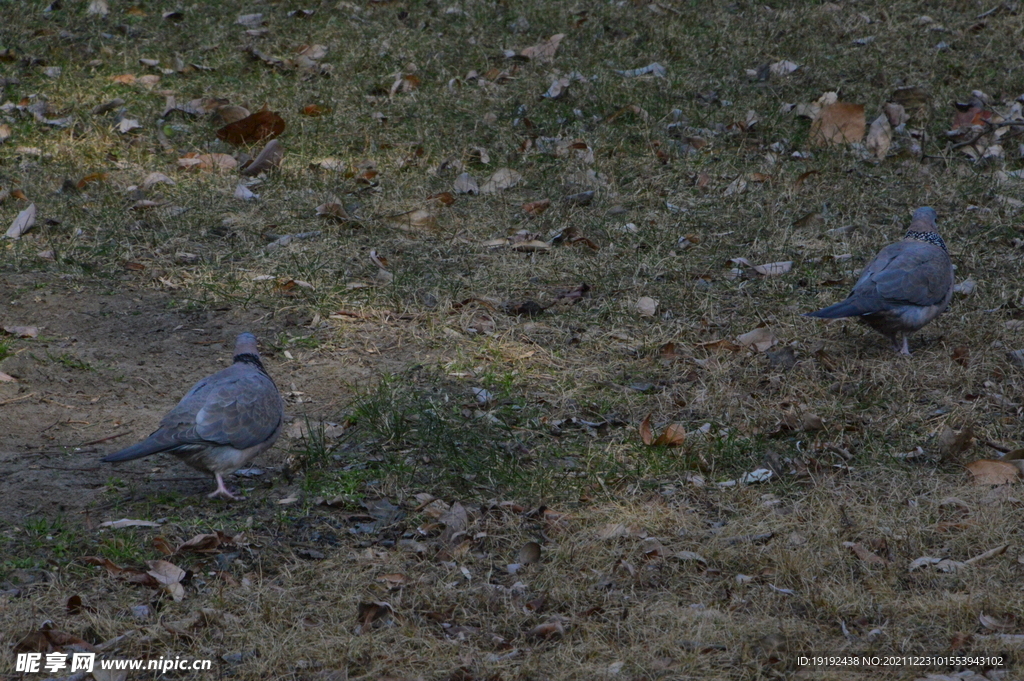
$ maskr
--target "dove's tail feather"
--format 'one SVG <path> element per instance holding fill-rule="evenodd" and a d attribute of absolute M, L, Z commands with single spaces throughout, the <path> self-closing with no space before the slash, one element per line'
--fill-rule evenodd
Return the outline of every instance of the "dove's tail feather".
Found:
<path fill-rule="evenodd" d="M 104 462 L 119 462 L 137 459 L 173 449 L 176 443 L 170 443 L 165 440 L 152 436 L 143 441 L 107 456 L 101 460 Z"/>
<path fill-rule="evenodd" d="M 852 296 L 842 301 L 822 309 L 813 312 L 807 313 L 804 316 L 830 319 L 859 316 L 873 313 L 879 311 L 872 306 L 865 303 L 867 302 Z"/>

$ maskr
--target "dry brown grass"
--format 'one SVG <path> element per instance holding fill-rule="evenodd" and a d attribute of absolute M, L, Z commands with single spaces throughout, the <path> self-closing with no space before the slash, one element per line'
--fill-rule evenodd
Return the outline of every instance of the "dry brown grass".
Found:
<path fill-rule="evenodd" d="M 217 669 L 236 678 L 594 679 L 599 678 L 853 678 L 860 670 L 797 670 L 798 654 L 993 653 L 1020 665 L 1020 642 L 994 638 L 978 617 L 1021 613 L 1019 491 L 973 487 L 961 464 L 993 455 L 984 442 L 1019 442 L 1022 381 L 1006 352 L 1020 347 L 1020 277 L 1019 214 L 1003 197 L 1024 199 L 1022 180 L 996 181 L 994 170 L 1020 170 L 1019 136 L 996 165 L 978 167 L 948 149 L 944 134 L 958 102 L 979 88 L 999 102 L 1017 97 L 1024 13 L 972 3 L 727 4 L 482 2 L 457 3 L 326 3 L 304 21 L 286 16 L 292 5 L 219 3 L 165 22 L 154 4 L 135 17 L 118 4 L 102 19 L 69 2 L 52 13 L 5 11 L 0 48 L 14 47 L 17 60 L 0 63 L 9 101 L 40 94 L 75 125 L 55 130 L 9 111 L 13 136 L 0 146 L 0 187 L 21 189 L 40 209 L 40 222 L 26 239 L 0 243 L 1 322 L 50 324 L 39 340 L 13 340 L 0 370 L 20 374 L 18 384 L 0 384 L 0 403 L 37 390 L 48 398 L 0 405 L 0 451 L 29 451 L 43 439 L 65 448 L 107 436 L 122 418 L 139 436 L 190 381 L 224 352 L 206 345 L 177 347 L 147 335 L 152 326 L 202 326 L 212 339 L 243 325 L 259 333 L 296 418 L 314 423 L 314 436 L 283 442 L 294 471 L 255 486 L 251 501 L 227 509 L 182 495 L 184 482 L 161 488 L 162 469 L 124 469 L 69 509 L 91 508 L 85 520 L 7 482 L 11 517 L 0 519 L 0 580 L 50 579 L 0 598 L 0 642 L 8 648 L 43 620 L 96 643 L 132 630 L 119 655 L 207 657 L 256 650 L 259 656 Z M 979 288 L 912 340 L 913 359 L 896 358 L 882 340 L 849 322 L 825 324 L 798 315 L 837 300 L 878 247 L 901 236 L 913 207 L 935 206 L 961 280 L 972 276 Z M 173 153 L 156 140 L 164 97 L 109 81 L 117 73 L 147 73 L 140 56 L 172 63 L 173 54 L 217 69 L 162 77 L 180 101 L 215 95 L 256 109 L 266 102 L 287 119 L 284 166 L 252 188 L 262 199 L 244 204 L 232 198 L 238 176 L 176 171 L 175 159 L 187 151 L 226 151 L 208 119 L 167 118 Z M 926 132 L 924 160 L 899 153 L 874 166 L 847 149 L 814 149 L 810 161 L 789 156 L 807 148 L 808 124 L 779 110 L 835 89 L 874 118 L 895 87 L 927 88 L 930 103 L 913 124 Z M 217 579 L 207 557 L 174 557 L 196 573 L 180 604 L 114 580 L 76 558 L 96 554 L 137 566 L 159 556 L 148 543 L 158 533 L 177 540 L 215 529 L 246 532 L 249 544 Z M 402 231 L 389 219 L 452 187 L 456 159 L 481 182 L 497 168 L 512 167 L 525 179 L 511 190 L 434 205 L 437 229 Z M 247 45 L 285 57 L 305 42 L 329 45 L 330 79 L 274 70 L 242 52 Z M 573 227 L 601 248 L 559 244 L 540 254 L 485 247 L 484 241 L 525 230 L 542 238 Z M 425 492 L 472 509 L 465 537 L 450 542 L 412 497 Z M 767 324 L 792 357 L 710 349 L 701 343 L 735 336 Z M 361 500 L 379 497 L 401 504 L 409 516 L 376 533 L 350 534 Z M 635 429 L 648 413 L 657 429 L 680 422 L 692 435 L 683 449 L 644 448 Z M 99 321 L 107 299 L 124 325 L 61 326 L 45 299 L 78 305 Z M 567 34 L 552 65 L 508 62 L 500 50 L 527 47 L 559 31 Z M 962 561 L 1005 543 L 1008 552 L 951 575 L 907 568 L 924 554 Z M 117 95 L 144 128 L 123 136 L 90 108 Z M 784 276 L 729 278 L 728 258 L 795 262 Z M 128 189 L 156 169 L 176 179 L 145 194 L 177 209 L 129 210 L 138 197 Z M 98 531 L 90 522 L 123 517 L 168 517 L 161 530 Z M 945 429 L 974 428 L 975 446 L 942 459 L 935 437 Z M 583 139 L 594 152 L 594 162 L 545 153 L 543 138 Z M 326 156 L 357 173 L 369 161 L 380 171 L 373 187 L 309 165 Z M 590 293 L 531 318 L 507 313 L 529 299 L 545 306 L 582 283 Z M 326 223 L 313 208 L 336 197 L 363 218 L 359 224 Z M 758 81 L 743 72 L 783 58 L 805 66 L 789 77 Z M 359 603 L 387 600 L 395 613 L 357 634 Z M 505 569 L 526 541 L 540 541 L 544 559 L 513 576 Z M 719 488 L 717 484 L 766 465 L 779 473 L 769 484 Z M 489 498 L 566 513 L 558 523 L 482 503 Z M 678 154 L 673 119 L 709 144 L 693 155 Z M 583 74 L 561 101 L 540 100 L 554 75 Z M 262 10 L 271 32 L 248 39 L 234 18 Z M 591 205 L 568 205 L 561 198 L 585 189 L 588 170 L 602 174 Z M 161 625 L 189 621 L 203 607 L 221 613 L 183 637 Z M 669 77 L 624 79 L 613 72 L 658 61 Z M 821 431 L 779 430 L 787 414 L 820 416 Z M 264 235 L 313 231 L 322 235 L 268 251 Z M 467 73 L 515 67 L 507 83 L 466 81 Z M 387 96 L 396 75 L 416 70 L 418 90 Z M 530 638 L 530 628 L 558 619 L 565 633 L 554 640 Z M 871 566 L 842 543 L 859 542 L 889 564 Z M 158 603 L 157 620 L 133 622 L 131 605 Z M 97 611 L 69 616 L 63 604 L 75 592 Z M 77 192 L 57 189 L 94 171 L 109 175 Z M 641 317 L 634 308 L 641 295 L 659 300 L 658 317 Z M 539 218 L 524 215 L 521 204 L 547 198 L 553 206 Z M 348 424 L 342 437 L 317 437 L 318 421 Z M 380 281 L 369 250 L 387 257 L 393 281 Z M 0 207 L 4 227 L 26 204 L 10 197 Z M 168 388 L 155 395 L 137 381 L 154 371 Z M 749 131 L 727 130 L 751 109 L 761 120 Z M 113 358 L 106 348 L 113 327 L 127 343 Z M 469 389 L 483 387 L 496 399 L 480 410 Z M 406 585 L 390 592 L 378 577 L 405 574 Z M 621 522 L 626 536 L 599 540 L 599 530 Z M 644 537 L 658 538 L 665 555 L 646 557 Z M 700 552 L 708 565 L 673 559 L 682 550 Z M 331 110 L 317 119 L 298 113 L 313 102 Z M 60 412 L 75 392 L 99 398 Z M 309 282 L 289 290 L 260 275 Z M 744 193 L 725 194 L 740 175 L 751 180 Z M 314 504 L 317 497 L 342 497 L 338 510 Z M 913 679 L 925 669 L 877 672 Z M 700 242 L 684 251 L 677 239 L 692 233 Z M 489 150 L 489 165 L 473 159 L 476 146 Z M 422 541 L 422 556 L 398 544 Z M 295 492 L 298 505 L 273 503 Z M 753 543 L 728 539 L 771 534 Z"/>

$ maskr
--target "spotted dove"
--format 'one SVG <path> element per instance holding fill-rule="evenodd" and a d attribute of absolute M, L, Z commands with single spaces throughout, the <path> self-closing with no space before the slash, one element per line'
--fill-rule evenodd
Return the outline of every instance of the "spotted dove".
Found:
<path fill-rule="evenodd" d="M 953 266 L 945 243 L 937 231 L 937 214 L 932 208 L 922 207 L 915 211 L 911 224 L 902 241 L 885 246 L 864 269 L 848 298 L 841 302 L 805 315 L 820 318 L 854 317 L 892 340 L 896 351 L 909 356 L 908 336 L 926 325 L 947 309 L 952 296 L 954 283 Z M 902 334 L 902 345 L 896 338 Z"/>
<path fill-rule="evenodd" d="M 199 381 L 162 420 L 159 428 L 143 441 L 103 458 L 103 462 L 122 462 L 163 452 L 172 453 L 194 469 L 213 474 L 218 487 L 208 496 L 238 499 L 224 484 L 223 476 L 240 468 L 273 445 L 281 432 L 283 420 L 283 402 L 276 386 L 261 362 L 255 335 L 243 332 L 237 337 L 232 365 Z"/>

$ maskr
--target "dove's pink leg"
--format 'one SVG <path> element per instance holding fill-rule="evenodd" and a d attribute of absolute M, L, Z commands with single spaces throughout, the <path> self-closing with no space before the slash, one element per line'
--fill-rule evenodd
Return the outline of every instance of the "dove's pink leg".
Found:
<path fill-rule="evenodd" d="M 909 347 L 908 340 L 908 336 L 905 334 L 903 337 L 903 341 L 901 349 L 900 348 L 899 353 L 903 355 L 910 356 L 911 354 Z"/>
<path fill-rule="evenodd" d="M 237 496 L 231 493 L 230 491 L 226 486 L 220 473 L 215 473 L 215 477 L 217 484 L 217 489 L 208 495 L 208 498 L 213 498 L 222 497 L 228 500 L 238 501 L 243 500 L 243 497 Z"/>

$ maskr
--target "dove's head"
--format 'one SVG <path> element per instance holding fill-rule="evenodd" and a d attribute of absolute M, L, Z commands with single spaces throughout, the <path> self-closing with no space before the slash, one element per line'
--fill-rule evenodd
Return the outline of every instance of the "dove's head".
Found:
<path fill-rule="evenodd" d="M 912 227 L 917 226 L 919 231 L 925 231 L 922 227 L 930 227 L 932 231 L 937 231 L 936 223 L 937 217 L 936 211 L 930 207 L 922 207 L 915 210 L 912 220 Z"/>
<path fill-rule="evenodd" d="M 938 231 L 936 223 L 937 215 L 936 211 L 929 207 L 921 207 L 915 211 L 909 228 L 904 238 L 926 242 L 940 247 L 948 253 L 948 249 Z"/>
<path fill-rule="evenodd" d="M 237 335 L 234 355 L 236 359 L 242 355 L 252 355 L 258 358 L 259 354 L 257 347 L 257 340 L 254 334 L 247 332 Z"/>

